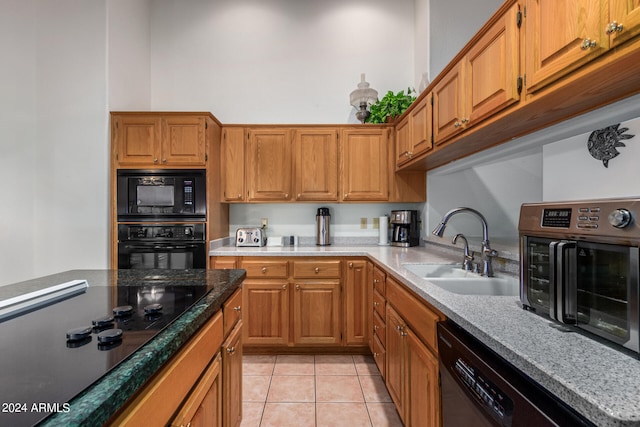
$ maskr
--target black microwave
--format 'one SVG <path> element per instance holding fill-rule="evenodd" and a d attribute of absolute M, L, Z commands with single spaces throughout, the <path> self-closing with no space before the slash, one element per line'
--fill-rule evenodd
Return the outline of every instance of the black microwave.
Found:
<path fill-rule="evenodd" d="M 521 279 L 520 298 L 524 308 L 563 324 L 572 326 L 605 339 L 640 354 L 640 226 L 638 222 L 640 211 L 640 199 L 605 199 L 584 201 L 526 204 L 522 206 L 519 225 L 521 244 Z"/>
<path fill-rule="evenodd" d="M 117 221 L 206 221 L 206 171 L 198 169 L 194 170 L 183 169 L 175 170 L 157 170 L 119 169 L 117 173 Z"/>

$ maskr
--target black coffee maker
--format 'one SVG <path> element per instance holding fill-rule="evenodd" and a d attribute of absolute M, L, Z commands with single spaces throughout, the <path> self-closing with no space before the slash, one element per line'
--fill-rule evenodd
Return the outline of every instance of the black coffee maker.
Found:
<path fill-rule="evenodd" d="M 418 210 L 397 210 L 391 212 L 391 218 L 390 222 L 392 226 L 392 233 L 391 246 L 397 246 L 404 247 L 419 246 L 420 234 L 418 223 Z"/>

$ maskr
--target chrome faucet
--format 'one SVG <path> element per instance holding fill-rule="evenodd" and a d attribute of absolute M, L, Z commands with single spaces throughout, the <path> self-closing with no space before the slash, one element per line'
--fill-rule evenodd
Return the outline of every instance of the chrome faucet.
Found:
<path fill-rule="evenodd" d="M 488 234 L 488 228 L 486 220 L 481 213 L 471 208 L 465 207 L 459 207 L 451 210 L 445 214 L 440 223 L 432 232 L 432 234 L 439 237 L 443 237 L 446 226 L 451 217 L 459 213 L 464 212 L 472 213 L 479 218 L 482 224 L 483 230 L 482 252 L 483 268 L 481 275 L 491 277 L 494 275 L 491 262 L 492 258 L 497 255 L 497 251 L 491 249 Z"/>

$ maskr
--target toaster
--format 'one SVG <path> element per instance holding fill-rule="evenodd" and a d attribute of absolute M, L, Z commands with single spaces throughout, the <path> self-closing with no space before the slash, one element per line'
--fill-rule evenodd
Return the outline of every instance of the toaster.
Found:
<path fill-rule="evenodd" d="M 265 246 L 266 242 L 266 236 L 264 230 L 260 228 L 238 228 L 236 232 L 236 246 L 241 247 L 256 247 Z"/>

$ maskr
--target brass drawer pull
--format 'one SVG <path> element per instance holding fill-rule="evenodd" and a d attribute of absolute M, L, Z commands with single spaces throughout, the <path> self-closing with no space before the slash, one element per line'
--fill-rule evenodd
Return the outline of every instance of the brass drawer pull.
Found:
<path fill-rule="evenodd" d="M 235 307 L 232 309 L 238 312 L 242 311 L 241 310 L 241 306 L 236 306 L 238 307 Z"/>
<path fill-rule="evenodd" d="M 314 270 L 317 275 L 320 271 L 319 267 L 316 267 Z"/>
<path fill-rule="evenodd" d="M 266 273 L 267 273 L 267 267 L 262 267 L 262 268 L 261 270 L 263 274 Z"/>

